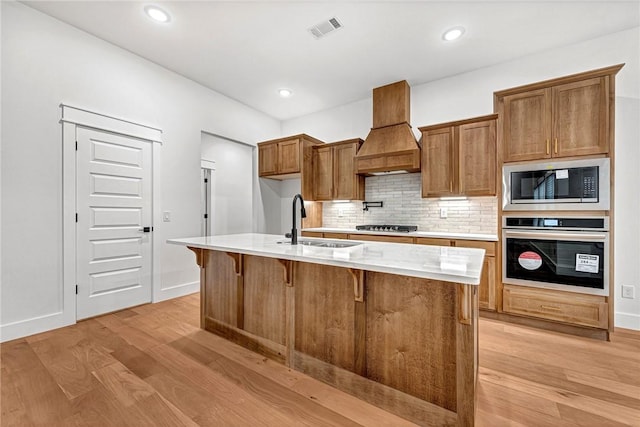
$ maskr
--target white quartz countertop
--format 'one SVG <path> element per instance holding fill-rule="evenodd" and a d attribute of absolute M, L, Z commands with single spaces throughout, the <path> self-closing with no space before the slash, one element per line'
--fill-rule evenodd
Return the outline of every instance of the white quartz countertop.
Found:
<path fill-rule="evenodd" d="M 286 239 L 279 235 L 247 233 L 238 234 L 175 239 L 168 239 L 168 243 L 207 249 L 336 266 L 445 281 L 474 285 L 479 284 L 484 255 L 484 249 L 465 248 L 376 242 L 362 242 L 349 248 L 332 248 L 316 247 L 302 244 L 290 245 Z M 317 239 L 304 237 L 299 240 L 318 240 L 331 241 L 331 239 Z M 337 243 L 354 242 L 353 240 L 333 240 Z"/>
<path fill-rule="evenodd" d="M 497 235 L 487 234 L 464 233 L 442 232 L 427 232 L 423 231 L 407 232 L 394 232 L 372 231 L 358 230 L 354 229 L 318 227 L 319 228 L 306 228 L 301 231 L 316 232 L 330 232 L 332 233 L 361 234 L 382 235 L 397 236 L 424 237 L 450 239 L 470 240 L 491 241 L 498 241 Z"/>

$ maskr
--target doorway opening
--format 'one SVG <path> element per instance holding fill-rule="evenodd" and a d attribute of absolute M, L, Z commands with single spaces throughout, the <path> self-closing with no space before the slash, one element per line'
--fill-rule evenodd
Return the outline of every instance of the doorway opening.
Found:
<path fill-rule="evenodd" d="M 248 233 L 253 232 L 253 199 L 254 169 L 253 160 L 255 147 L 241 142 L 217 135 L 201 132 L 201 158 L 202 178 L 201 182 L 202 202 L 202 230 L 205 235 L 220 235 L 225 234 Z"/>

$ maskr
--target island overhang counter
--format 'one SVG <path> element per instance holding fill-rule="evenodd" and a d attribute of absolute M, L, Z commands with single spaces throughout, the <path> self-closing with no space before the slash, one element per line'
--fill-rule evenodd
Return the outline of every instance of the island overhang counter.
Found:
<path fill-rule="evenodd" d="M 424 246 L 393 243 L 348 241 L 354 245 L 344 247 L 344 240 L 337 246 L 308 244 L 327 239 L 304 238 L 307 244 L 290 245 L 279 235 L 249 233 L 168 240 L 169 243 L 187 246 L 195 253 L 201 276 L 201 327 L 205 329 L 419 424 L 437 426 L 449 425 L 472 426 L 475 418 L 478 344 L 478 299 L 477 294 L 484 254 L 482 249 Z"/>

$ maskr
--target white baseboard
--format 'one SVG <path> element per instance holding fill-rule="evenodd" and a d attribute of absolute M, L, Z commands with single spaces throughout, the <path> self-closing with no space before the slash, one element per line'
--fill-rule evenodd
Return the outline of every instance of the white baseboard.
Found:
<path fill-rule="evenodd" d="M 0 342 L 4 342 L 59 328 L 75 324 L 75 322 L 65 318 L 62 312 L 59 312 L 19 321 L 3 325 L 0 325 Z"/>
<path fill-rule="evenodd" d="M 187 295 L 200 291 L 200 281 L 194 281 L 194 282 L 190 282 L 173 286 L 168 288 L 160 289 L 154 296 L 154 303 Z"/>
<path fill-rule="evenodd" d="M 75 318 L 70 318 L 70 315 L 66 315 L 62 312 L 57 312 L 29 319 L 22 320 L 11 323 L 0 325 L 0 342 L 4 342 L 25 337 L 39 333 L 75 324 Z M 159 290 L 155 295 L 154 302 L 158 302 L 194 293 L 200 291 L 200 285 L 199 281 L 195 281 L 174 286 Z M 75 310 L 72 312 L 75 316 Z"/>
<path fill-rule="evenodd" d="M 634 330 L 640 330 L 640 314 L 625 313 L 621 312 L 615 312 L 615 327 L 617 327 Z"/>

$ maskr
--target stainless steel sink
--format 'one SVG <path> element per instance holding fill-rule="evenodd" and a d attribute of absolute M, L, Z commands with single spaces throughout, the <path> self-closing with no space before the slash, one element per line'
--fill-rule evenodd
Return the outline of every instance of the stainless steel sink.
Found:
<path fill-rule="evenodd" d="M 348 248 L 360 245 L 363 243 L 353 242 L 329 241 L 317 241 L 305 240 L 301 243 L 299 242 L 297 243 L 301 244 L 318 247 L 338 249 L 343 248 Z"/>
<path fill-rule="evenodd" d="M 363 244 L 360 242 L 349 242 L 326 240 L 314 240 L 298 239 L 298 245 L 312 246 L 315 247 L 327 248 L 338 249 L 354 247 Z M 277 241 L 277 243 L 282 244 L 289 244 L 292 242 L 289 240 Z"/>
<path fill-rule="evenodd" d="M 321 252 L 309 252 L 312 253 L 322 253 L 322 251 L 333 254 L 333 258 L 349 258 L 354 253 L 353 251 L 358 249 L 363 246 L 363 242 L 346 242 L 338 240 L 324 240 L 316 239 L 318 240 L 298 239 L 298 245 L 302 246 L 303 253 L 313 250 L 317 250 Z M 290 245 L 292 240 L 279 240 L 278 243 Z"/>

